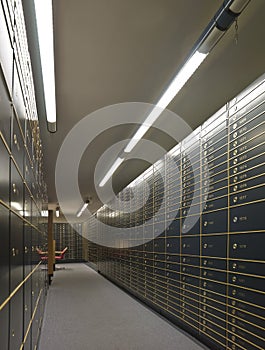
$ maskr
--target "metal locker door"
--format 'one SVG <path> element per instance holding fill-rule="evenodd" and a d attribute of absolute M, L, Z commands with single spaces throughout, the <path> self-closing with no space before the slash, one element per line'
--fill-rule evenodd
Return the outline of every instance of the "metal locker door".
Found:
<path fill-rule="evenodd" d="M 10 320 L 9 339 L 10 349 L 20 349 L 23 339 L 23 288 L 22 286 L 13 297 L 10 302 Z"/>
<path fill-rule="evenodd" d="M 24 322 L 23 339 L 27 333 L 27 336 L 25 344 L 25 345 L 23 349 L 26 350 L 26 349 L 30 350 L 31 348 L 31 329 L 30 322 L 32 315 L 31 295 L 31 289 L 32 287 L 31 276 L 26 282 L 24 285 L 24 318 L 23 320 Z M 29 333 L 28 331 L 29 328 Z"/>
<path fill-rule="evenodd" d="M 8 204 L 9 204 L 9 175 L 10 161 L 10 157 L 0 137 L 0 165 L 1 163 L 0 172 L 0 199 L 4 202 Z M 1 120 L 1 115 L 0 118 Z"/>
<path fill-rule="evenodd" d="M 3 307 L 3 308 L 0 312 L 0 344 L 3 349 L 8 349 L 9 320 L 9 304 L 3 306 L 4 301 L 8 298 L 9 294 L 9 210 L 1 205 L 0 206 L 0 211 L 1 233 L 0 261 L 0 308 Z"/>
<path fill-rule="evenodd" d="M 13 162 L 11 160 L 10 175 L 11 188 L 10 195 L 10 199 L 11 203 L 10 204 L 12 209 L 18 214 L 22 216 L 23 214 L 23 204 L 24 206 L 23 199 L 23 181 L 16 167 Z"/>
<path fill-rule="evenodd" d="M 24 144 L 24 140 L 21 133 L 20 126 L 16 117 L 14 113 L 12 121 L 12 144 L 11 148 L 12 154 L 17 164 L 22 175 L 24 174 L 24 155 L 25 151 Z"/>
<path fill-rule="evenodd" d="M 13 213 L 10 213 L 10 245 L 11 249 L 10 260 L 10 291 L 12 292 L 23 280 L 23 228 L 24 224 L 23 220 Z M 10 302 L 10 349 L 19 349 L 22 342 L 23 326 L 23 286 L 19 288 L 19 289 Z"/>
<path fill-rule="evenodd" d="M 31 256 L 32 252 L 31 251 L 32 229 L 30 225 L 26 223 L 24 223 L 24 278 L 25 278 L 30 274 L 32 269 L 31 260 Z M 32 305 L 31 300 L 32 296 L 31 295 L 32 285 L 31 276 L 24 285 L 24 335 L 25 335 L 29 326 L 32 315 Z M 31 342 L 31 330 L 27 336 L 30 340 L 30 342 L 27 338 L 26 344 L 23 348 L 30 350 Z M 25 213 L 26 212 L 30 210 L 29 208 L 24 208 Z"/>
<path fill-rule="evenodd" d="M 32 309 L 35 313 L 35 315 L 32 324 L 32 345 L 33 349 L 34 347 L 37 343 L 39 334 L 40 320 L 40 302 L 39 298 L 41 289 L 40 286 L 39 282 L 40 266 L 34 273 L 32 276 Z"/>

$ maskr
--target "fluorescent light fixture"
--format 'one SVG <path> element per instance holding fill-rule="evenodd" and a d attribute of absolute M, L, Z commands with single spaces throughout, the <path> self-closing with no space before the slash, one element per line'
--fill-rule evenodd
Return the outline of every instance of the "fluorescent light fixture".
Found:
<path fill-rule="evenodd" d="M 54 49 L 53 26 L 53 21 L 52 0 L 34 0 L 39 44 L 41 62 L 45 101 L 47 121 L 48 122 L 49 130 L 53 132 L 56 131 L 56 112 L 55 89 L 55 83 L 54 60 Z"/>
<path fill-rule="evenodd" d="M 19 211 L 23 211 L 23 208 L 21 204 L 17 202 L 12 202 L 10 203 L 12 208 L 14 208 L 14 209 Z"/>
<path fill-rule="evenodd" d="M 123 158 L 118 157 L 106 174 L 99 184 L 100 187 L 103 187 L 110 178 L 114 173 L 123 161 L 125 159 Z"/>
<path fill-rule="evenodd" d="M 207 57 L 208 53 L 203 53 L 196 51 L 184 65 L 172 81 L 166 90 L 141 126 L 137 131 L 130 141 L 126 147 L 124 151 L 127 153 L 131 152 L 132 150 L 157 119 L 161 115 L 163 111 L 169 104 L 193 74 L 204 60 Z"/>
<path fill-rule="evenodd" d="M 149 126 L 145 124 L 142 124 L 130 141 L 124 150 L 127 153 L 129 153 L 135 146 L 139 141 L 145 134 L 149 129 L 151 125 Z"/>
<path fill-rule="evenodd" d="M 41 216 L 44 217 L 48 217 L 48 210 L 42 210 L 41 212 Z"/>
<path fill-rule="evenodd" d="M 85 201 L 85 202 L 81 209 L 78 211 L 77 216 L 78 217 L 80 217 L 83 213 L 87 207 L 89 203 L 89 200 Z"/>
<path fill-rule="evenodd" d="M 250 1 L 250 0 L 232 0 L 230 1 L 226 1 L 220 8 L 203 33 L 195 45 L 196 47 L 185 63 L 171 82 L 168 87 L 142 124 L 124 149 L 125 154 L 131 152 L 136 145 L 166 108 L 205 59 L 209 53 L 218 42 Z M 108 180 L 124 159 L 118 158 L 98 186 L 102 187 Z"/>
<path fill-rule="evenodd" d="M 55 211 L 56 215 L 57 219 L 60 215 L 60 211 L 58 206 L 56 209 L 56 213 Z"/>
<path fill-rule="evenodd" d="M 179 72 L 175 77 L 165 92 L 157 103 L 157 106 L 161 108 L 165 109 L 168 105 L 189 79 L 194 73 L 207 56 L 209 54 L 207 53 L 202 53 L 198 51 L 196 51 L 191 57 L 184 65 Z"/>
<path fill-rule="evenodd" d="M 20 215 L 24 216 L 25 217 L 29 217 L 30 215 L 31 214 L 27 211 L 22 211 L 24 210 L 20 211 L 19 210 Z"/>

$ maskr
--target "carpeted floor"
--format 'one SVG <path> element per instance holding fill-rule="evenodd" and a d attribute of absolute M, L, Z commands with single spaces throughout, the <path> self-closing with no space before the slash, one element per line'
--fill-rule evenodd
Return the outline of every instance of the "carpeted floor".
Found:
<path fill-rule="evenodd" d="M 64 264 L 65 268 L 55 272 L 52 284 L 49 289 L 44 320 L 39 346 L 39 350 L 156 350 L 201 350 L 205 348 L 187 336 L 126 293 L 84 264 Z"/>

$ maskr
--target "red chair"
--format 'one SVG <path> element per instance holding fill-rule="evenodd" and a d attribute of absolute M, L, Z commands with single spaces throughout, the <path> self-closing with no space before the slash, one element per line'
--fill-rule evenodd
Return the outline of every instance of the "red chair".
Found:
<path fill-rule="evenodd" d="M 55 260 L 63 260 L 66 252 L 68 249 L 68 247 L 66 247 L 61 251 L 55 251 Z M 59 255 L 56 255 L 57 254 Z"/>
<path fill-rule="evenodd" d="M 66 252 L 68 249 L 68 247 L 66 247 L 61 251 L 55 251 L 55 258 L 56 262 L 58 260 L 63 260 Z M 41 260 L 47 260 L 48 258 L 48 252 L 44 252 L 42 251 L 38 248 L 36 248 L 36 251 L 39 253 Z"/>
<path fill-rule="evenodd" d="M 38 248 L 36 248 L 36 250 L 40 256 L 41 260 L 47 260 L 48 258 L 48 252 L 44 252 Z"/>

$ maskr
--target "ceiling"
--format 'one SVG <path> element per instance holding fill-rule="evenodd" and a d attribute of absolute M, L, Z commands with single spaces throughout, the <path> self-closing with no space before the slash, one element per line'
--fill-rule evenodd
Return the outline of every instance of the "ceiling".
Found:
<path fill-rule="evenodd" d="M 57 133 L 48 133 L 44 118 L 40 118 L 44 155 L 45 178 L 48 185 L 49 204 L 51 208 L 58 204 L 55 187 L 55 166 L 58 152 L 67 134 L 85 116 L 91 115 L 91 123 L 89 127 L 93 129 L 92 113 L 111 105 L 128 102 L 155 103 L 191 50 L 194 44 L 222 4 L 223 0 L 136 0 L 132 1 L 126 0 L 54 0 L 55 67 L 56 77 Z M 182 117 L 194 129 L 263 73 L 265 69 L 265 48 L 264 44 L 265 30 L 265 0 L 252 0 L 239 18 L 239 41 L 235 44 L 235 30 L 233 25 L 168 107 L 172 111 Z M 105 130 L 102 124 L 102 134 L 96 136 L 83 155 L 79 170 L 79 188 L 84 199 L 91 198 L 90 210 L 94 211 L 102 205 L 96 193 L 94 175 L 97 162 L 102 154 L 114 144 L 133 135 L 138 126 L 134 123 L 144 121 L 144 115 L 129 119 L 128 123 Z M 113 187 L 116 193 L 143 171 L 148 165 L 147 161 L 134 159 L 123 163 L 113 176 Z M 168 150 L 177 142 L 159 130 L 152 128 L 145 137 Z M 103 177 L 117 156 L 117 147 L 105 160 L 100 173 L 96 176 Z M 69 213 L 76 214 L 76 204 L 68 198 Z M 67 162 L 74 161 L 76 154 L 70 152 Z M 137 147 L 134 156 L 137 158 Z"/>

